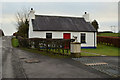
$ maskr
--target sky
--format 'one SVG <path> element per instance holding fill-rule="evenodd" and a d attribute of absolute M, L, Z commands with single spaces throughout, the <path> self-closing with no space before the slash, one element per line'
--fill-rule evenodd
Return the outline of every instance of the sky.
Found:
<path fill-rule="evenodd" d="M 111 28 L 111 26 L 115 26 L 115 30 L 117 32 L 118 30 L 118 2 L 1 2 L 0 5 L 0 28 L 4 31 L 5 35 L 12 35 L 13 33 L 17 31 L 16 21 L 16 17 L 17 12 L 20 12 L 24 10 L 29 10 L 31 7 L 34 8 L 36 14 L 45 15 L 50 15 L 67 16 L 73 16 L 82 17 L 85 11 L 89 13 L 90 17 L 90 21 L 97 20 L 99 24 L 99 31 L 110 31 L 110 30 L 114 31 L 114 29 Z"/>

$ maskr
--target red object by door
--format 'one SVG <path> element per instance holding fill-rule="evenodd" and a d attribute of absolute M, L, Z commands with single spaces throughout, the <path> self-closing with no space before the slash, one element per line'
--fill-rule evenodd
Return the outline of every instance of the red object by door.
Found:
<path fill-rule="evenodd" d="M 71 39 L 71 34 L 69 33 L 64 33 L 63 36 L 64 39 Z M 67 49 L 71 48 L 70 47 L 70 46 L 69 42 L 65 42 L 64 48 Z"/>
<path fill-rule="evenodd" d="M 63 36 L 64 39 L 70 39 L 70 35 L 71 37 L 70 33 L 64 33 Z"/>

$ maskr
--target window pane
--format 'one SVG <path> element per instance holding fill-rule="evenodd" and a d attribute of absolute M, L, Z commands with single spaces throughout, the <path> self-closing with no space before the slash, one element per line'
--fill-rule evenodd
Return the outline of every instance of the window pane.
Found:
<path fill-rule="evenodd" d="M 48 38 L 52 39 L 52 33 L 46 33 L 46 38 Z"/>
<path fill-rule="evenodd" d="M 85 36 L 85 33 L 81 33 L 81 43 L 86 43 L 85 38 L 86 34 Z"/>

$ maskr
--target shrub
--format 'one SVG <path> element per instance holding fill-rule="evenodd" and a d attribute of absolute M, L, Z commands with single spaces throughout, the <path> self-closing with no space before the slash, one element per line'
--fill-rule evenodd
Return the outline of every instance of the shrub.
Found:
<path fill-rule="evenodd" d="M 18 39 L 14 38 L 12 38 L 12 46 L 14 47 L 18 47 L 19 45 Z"/>
<path fill-rule="evenodd" d="M 29 48 L 30 47 L 29 44 L 29 39 L 25 38 L 19 36 L 18 39 L 19 43 L 21 47 L 25 47 Z"/>

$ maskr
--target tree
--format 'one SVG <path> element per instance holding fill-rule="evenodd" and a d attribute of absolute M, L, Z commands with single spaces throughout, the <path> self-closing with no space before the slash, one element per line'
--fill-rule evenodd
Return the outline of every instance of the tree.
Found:
<path fill-rule="evenodd" d="M 99 25 L 97 21 L 95 20 L 93 20 L 92 23 L 91 23 L 96 30 L 97 31 L 98 31 Z"/>
<path fill-rule="evenodd" d="M 3 36 L 4 36 L 3 30 L 0 29 L 0 37 Z"/>
<path fill-rule="evenodd" d="M 22 37 L 27 38 L 28 36 L 29 25 L 27 19 L 28 19 L 28 15 L 27 11 L 23 10 L 23 11 L 17 13 L 16 17 L 17 21 L 17 30 L 18 30 L 16 34 L 17 36 L 21 36 Z"/>

